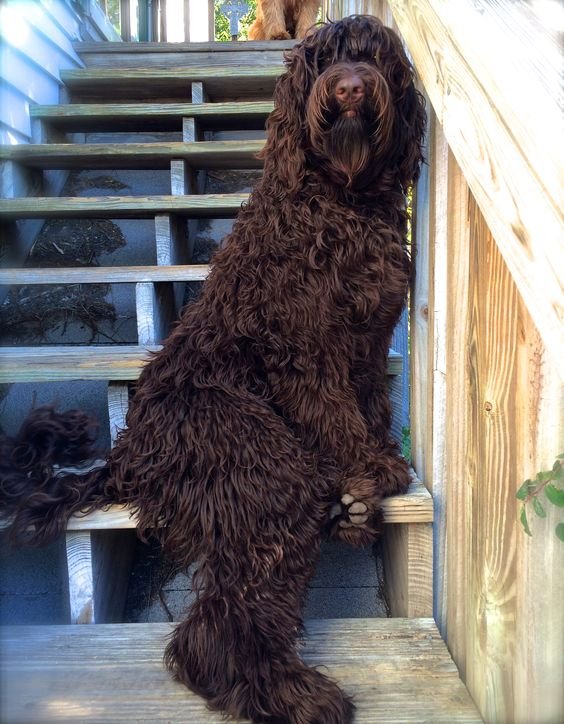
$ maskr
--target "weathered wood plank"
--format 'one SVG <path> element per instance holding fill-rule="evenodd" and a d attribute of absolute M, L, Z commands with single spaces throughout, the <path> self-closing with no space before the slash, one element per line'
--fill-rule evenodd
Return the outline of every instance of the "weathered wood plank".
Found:
<path fill-rule="evenodd" d="M 159 214 L 170 213 L 192 218 L 232 218 L 236 216 L 244 202 L 248 200 L 249 194 L 231 193 L 233 194 L 206 194 L 187 196 L 158 195 L 146 197 L 129 196 L 77 197 L 41 197 L 10 199 L 0 199 L 0 219 L 45 218 L 150 218 Z"/>
<path fill-rule="evenodd" d="M 446 137 L 545 344 L 558 365 L 564 357 L 564 291 L 562 286 L 564 213 L 561 157 L 555 150 L 555 138 L 561 138 L 564 124 L 559 106 L 561 58 L 557 35 L 541 25 L 528 3 L 461 0 L 455 4 L 440 0 L 417 0 L 407 3 L 397 0 L 390 0 L 390 5 L 445 133 Z"/>
<path fill-rule="evenodd" d="M 431 523 L 424 523 L 403 521 L 404 525 L 396 523 L 387 526 L 380 540 L 384 570 L 384 592 L 392 617 L 402 617 L 415 618 L 433 615 L 433 533 Z"/>
<path fill-rule="evenodd" d="M 143 345 L 149 345 L 160 344 L 168 336 L 172 322 L 177 318 L 173 286 L 168 282 L 155 283 L 151 282 L 141 282 L 136 284 L 136 310 L 138 337 L 138 344 Z"/>
<path fill-rule="evenodd" d="M 418 480 L 414 480 L 408 491 L 403 495 L 394 496 L 385 498 L 382 504 L 384 519 L 387 524 L 426 524 L 433 521 L 433 503 L 430 495 L 424 486 Z M 118 529 L 131 529 L 137 527 L 137 519 L 126 506 L 114 505 L 103 511 L 95 511 L 84 516 L 76 515 L 69 520 L 68 531 Z M 426 555 L 429 551 L 422 548 L 418 551 L 420 556 Z M 425 565 L 431 565 L 431 557 Z M 413 547 L 413 538 L 410 543 Z"/>
<path fill-rule="evenodd" d="M 256 157 L 265 144 L 262 140 L 239 140 L 234 141 L 134 143 L 58 144 L 25 144 L 0 147 L 0 161 L 13 161 L 32 168 L 51 169 L 159 169 L 168 168 L 173 159 L 183 159 L 196 169 L 254 169 L 262 167 L 262 162 Z"/>
<path fill-rule="evenodd" d="M 180 130 L 183 117 L 196 117 L 203 129 L 236 128 L 263 128 L 266 117 L 271 113 L 274 104 L 270 101 L 249 101 L 247 102 L 213 103 L 163 103 L 106 103 L 47 105 L 31 105 L 30 110 L 31 119 L 41 119 L 50 125 L 69 131 L 89 132 L 109 129 L 132 130 Z"/>
<path fill-rule="evenodd" d="M 194 281 L 202 281 L 208 276 L 210 267 L 206 263 L 197 265 L 159 266 L 107 267 L 42 268 L 28 269 L 0 269 L 0 285 L 66 284 L 97 283 L 128 283 L 169 281 L 173 282 Z"/>
<path fill-rule="evenodd" d="M 18 347 L 0 347 L 0 383 L 69 380 L 135 380 L 153 352 L 160 350 L 159 345 L 137 346 L 128 345 L 86 346 L 68 346 Z M 402 356 L 390 350 L 388 361 L 388 374 L 400 374 L 402 365 Z"/>
<path fill-rule="evenodd" d="M 172 627 L 166 624 L 128 624 L 69 627 L 9 627 L 2 632 L 1 686 L 2 690 L 1 719 L 17 724 L 23 722 L 60 722 L 63 715 L 103 722 L 118 721 L 159 721 L 220 723 L 221 714 L 209 712 L 200 698 L 192 694 L 168 675 L 162 664 L 162 654 Z M 313 665 L 326 665 L 329 672 L 354 698 L 358 709 L 355 721 L 361 724 L 380 722 L 481 722 L 432 619 L 343 619 L 306 622 L 304 660 Z"/>
<path fill-rule="evenodd" d="M 61 76 L 69 91 L 85 98 L 103 97 L 105 100 L 135 98 L 148 98 L 152 100 L 164 97 L 187 97 L 191 82 L 202 82 L 211 100 L 239 100 L 245 98 L 257 98 L 268 99 L 272 94 L 277 79 L 283 71 L 282 65 L 273 65 L 260 67 L 236 65 L 232 67 L 225 66 L 156 68 L 109 68 L 75 69 L 62 72 Z"/>
<path fill-rule="evenodd" d="M 170 42 L 107 42 L 103 43 L 88 41 L 78 41 L 73 44 L 75 52 L 81 55 L 88 53 L 94 56 L 103 57 L 107 55 L 114 58 L 123 54 L 146 55 L 157 57 L 164 54 L 172 53 L 180 55 L 186 58 L 203 53 L 217 54 L 221 55 L 235 53 L 240 61 L 249 55 L 259 53 L 264 54 L 272 51 L 281 56 L 282 52 L 290 49 L 296 44 L 296 40 L 275 40 L 271 41 L 226 41 L 186 42 L 182 43 Z"/>

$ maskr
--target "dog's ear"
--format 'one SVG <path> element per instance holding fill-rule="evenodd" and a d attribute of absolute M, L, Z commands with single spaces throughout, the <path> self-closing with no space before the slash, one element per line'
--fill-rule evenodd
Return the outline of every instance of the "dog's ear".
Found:
<path fill-rule="evenodd" d="M 400 181 L 405 192 L 416 181 L 419 175 L 421 165 L 424 160 L 422 151 L 426 125 L 425 101 L 411 80 L 403 95 L 396 101 L 396 117 L 394 145 L 397 153 L 397 160 Z"/>
<path fill-rule="evenodd" d="M 314 67 L 316 62 L 311 58 L 312 50 L 305 41 L 286 53 L 285 60 L 288 69 L 278 80 L 274 93 L 274 109 L 266 122 L 267 136 L 266 144 L 259 156 L 265 161 L 264 175 L 270 177 L 272 183 L 282 184 L 285 192 L 297 190 L 300 185 L 305 169 L 306 128 L 305 123 L 307 99 L 315 79 Z"/>
<path fill-rule="evenodd" d="M 373 41 L 376 47 L 375 60 L 392 93 L 396 116 L 392 151 L 392 159 L 397 167 L 400 181 L 405 192 L 416 181 L 423 158 L 422 149 L 426 125 L 425 100 L 415 86 L 414 70 L 405 52 L 400 38 L 393 30 L 378 23 L 373 26 Z"/>

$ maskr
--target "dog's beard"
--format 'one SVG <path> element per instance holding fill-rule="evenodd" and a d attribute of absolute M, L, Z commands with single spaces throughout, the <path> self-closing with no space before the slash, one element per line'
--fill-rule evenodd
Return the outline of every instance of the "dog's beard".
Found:
<path fill-rule="evenodd" d="M 366 122 L 360 115 L 348 116 L 341 114 L 334 122 L 329 130 L 326 145 L 327 156 L 332 166 L 336 171 L 345 176 L 347 188 L 354 185 L 361 179 L 368 168 L 372 153 L 370 137 L 370 131 Z"/>

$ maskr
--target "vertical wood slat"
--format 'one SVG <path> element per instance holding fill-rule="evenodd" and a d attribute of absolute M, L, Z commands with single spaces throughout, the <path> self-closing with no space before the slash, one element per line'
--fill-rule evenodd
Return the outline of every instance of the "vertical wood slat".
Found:
<path fill-rule="evenodd" d="M 386 524 L 385 534 L 381 539 L 380 544 L 384 569 L 384 585 L 385 597 L 392 617 L 400 617 L 415 618 L 432 616 L 433 608 L 433 527 L 431 523 Z"/>
<path fill-rule="evenodd" d="M 416 267 L 416 273 L 410 296 L 410 378 L 410 391 L 412 464 L 418 476 L 429 490 L 433 487 L 427 464 L 428 438 L 430 427 L 429 401 L 432 388 L 427 374 L 430 327 L 429 322 L 429 282 L 431 271 L 429 254 L 430 246 L 430 173 L 429 164 L 424 164 L 414 193 L 414 225 L 412 234 L 415 248 L 414 256 Z M 435 119 L 430 113 L 425 146 L 425 158 L 430 159 L 433 149 L 432 142 Z"/>

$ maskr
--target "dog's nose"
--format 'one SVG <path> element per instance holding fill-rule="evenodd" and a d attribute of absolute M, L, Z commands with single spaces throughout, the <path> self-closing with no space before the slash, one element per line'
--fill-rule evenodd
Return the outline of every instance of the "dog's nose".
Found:
<path fill-rule="evenodd" d="M 354 102 L 355 103 L 359 101 L 363 98 L 365 91 L 365 86 L 363 80 L 357 75 L 353 73 L 340 79 L 335 88 L 335 95 L 337 99 L 341 104 Z"/>

